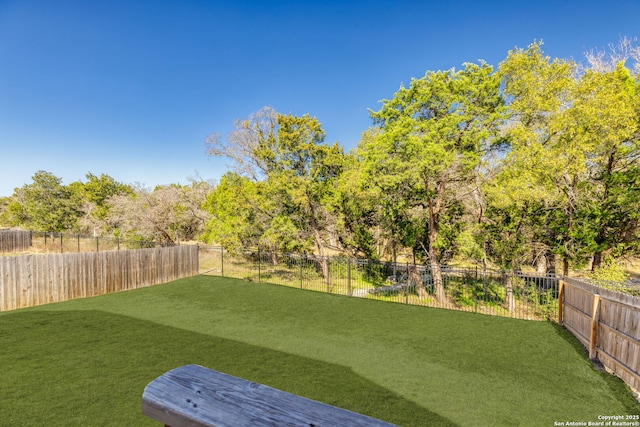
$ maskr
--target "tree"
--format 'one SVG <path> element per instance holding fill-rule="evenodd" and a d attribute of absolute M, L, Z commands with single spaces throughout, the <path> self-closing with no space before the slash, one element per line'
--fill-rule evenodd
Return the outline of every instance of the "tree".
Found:
<path fill-rule="evenodd" d="M 526 49 L 513 49 L 499 68 L 512 117 L 506 131 L 510 145 L 499 176 L 501 196 L 493 199 L 503 206 L 508 203 L 519 207 L 523 213 L 539 215 L 529 222 L 538 226 L 532 238 L 541 245 L 550 260 L 557 253 L 563 260 L 563 275 L 568 275 L 570 262 L 581 263 L 594 253 L 594 268 L 600 264 L 603 252 L 616 248 L 619 252 L 632 248 L 637 228 L 638 219 L 637 164 L 640 153 L 638 142 L 638 114 L 637 83 L 621 62 L 614 66 L 592 63 L 592 69 L 581 69 L 573 62 L 545 57 L 541 49 L 541 43 L 534 43 Z M 540 204 L 540 209 L 531 211 L 532 204 Z"/>
<path fill-rule="evenodd" d="M 366 145 L 365 141 L 376 139 L 376 127 L 363 132 L 360 144 L 350 153 L 345 156 L 344 168 L 338 179 L 336 198 L 334 203 L 336 219 L 336 231 L 339 240 L 340 246 L 353 256 L 358 256 L 370 259 L 378 259 L 384 255 L 387 245 L 380 242 L 381 238 L 379 231 L 380 211 L 379 201 L 380 197 L 380 191 L 377 187 L 370 185 L 363 168 L 362 148 Z"/>
<path fill-rule="evenodd" d="M 592 270 L 598 269 L 603 263 L 603 255 L 607 253 L 614 256 L 639 252 L 638 233 L 640 218 L 640 126 L 640 81 L 633 77 L 622 61 L 612 71 L 587 70 L 580 78 L 568 123 L 572 138 L 588 148 L 585 159 L 588 166 L 588 174 L 585 179 L 588 184 L 587 199 L 580 212 L 590 231 L 586 233 L 588 247 L 593 250 Z"/>
<path fill-rule="evenodd" d="M 385 195 L 390 195 L 389 206 L 390 210 L 400 207 L 400 213 L 407 218 L 416 218 L 427 235 L 427 252 L 434 282 L 436 298 L 443 302 L 445 298 L 438 251 L 442 246 L 442 219 L 456 203 L 456 190 L 472 181 L 477 167 L 484 152 L 497 136 L 497 131 L 503 117 L 503 104 L 499 91 L 500 80 L 493 72 L 493 68 L 485 63 L 478 64 L 465 64 L 464 70 L 428 71 L 423 78 L 412 80 L 409 88 L 401 87 L 391 100 L 384 100 L 382 108 L 370 114 L 382 132 L 375 142 L 367 146 L 365 160 L 370 179 L 381 189 Z"/>
<path fill-rule="evenodd" d="M 325 133 L 319 121 L 307 114 L 300 116 L 278 114 L 273 109 L 266 107 L 243 121 L 236 121 L 235 128 L 225 141 L 215 134 L 207 140 L 210 155 L 223 156 L 231 159 L 238 174 L 247 178 L 260 187 L 260 193 L 273 205 L 262 212 L 268 212 L 269 226 L 261 231 L 261 240 L 273 242 L 282 236 L 296 234 L 299 246 L 305 246 L 305 242 L 312 242 L 317 255 L 324 257 L 329 246 L 329 233 L 334 219 L 331 211 L 338 179 L 343 167 L 344 155 L 338 144 L 324 145 Z M 321 263 L 324 276 L 328 278 L 328 265 L 323 257 Z M 258 203 L 252 203 L 250 209 L 256 209 Z"/>
<path fill-rule="evenodd" d="M 278 122 L 277 144 L 267 144 L 260 149 L 259 156 L 264 159 L 267 165 L 268 185 L 279 193 L 279 197 L 299 228 L 303 240 L 312 239 L 316 254 L 322 258 L 321 263 L 324 277 L 328 278 L 328 264 L 324 258 L 327 254 L 326 250 L 330 246 L 328 233 L 333 220 L 331 212 L 337 187 L 337 181 L 343 168 L 344 156 L 342 150 L 337 144 L 331 145 L 324 145 L 325 133 L 317 119 L 309 116 L 279 115 Z"/>
<path fill-rule="evenodd" d="M 68 186 L 75 196 L 83 201 L 82 206 L 83 215 L 79 222 L 79 229 L 84 232 L 101 233 L 99 234 L 113 232 L 113 225 L 109 224 L 109 206 L 108 201 L 110 197 L 117 195 L 133 195 L 133 189 L 128 185 L 117 181 L 107 174 L 102 174 L 98 177 L 90 172 L 86 174 L 87 181 L 83 183 L 79 181 L 73 182 Z"/>
<path fill-rule="evenodd" d="M 81 214 L 81 201 L 73 195 L 69 188 L 62 184 L 62 179 L 47 171 L 37 171 L 32 178 L 33 182 L 16 189 L 5 209 L 5 221 L 12 226 L 21 226 L 35 231 L 58 232 L 74 230 L 77 226 L 78 220 Z"/>
<path fill-rule="evenodd" d="M 503 85 L 503 91 L 511 116 L 505 128 L 506 139 L 508 146 L 498 177 L 500 191 L 493 198 L 497 211 L 506 209 L 519 211 L 521 215 L 530 215 L 534 212 L 545 214 L 544 233 L 529 231 L 531 236 L 538 235 L 544 247 L 540 255 L 551 260 L 555 254 L 562 256 L 564 275 L 568 273 L 570 260 L 578 260 L 584 255 L 581 240 L 576 238 L 575 217 L 583 196 L 579 184 L 586 172 L 585 147 L 575 140 L 568 137 L 565 121 L 566 115 L 572 104 L 572 96 L 576 83 L 575 77 L 576 63 L 557 59 L 552 60 L 543 54 L 540 42 L 535 42 L 526 49 L 515 48 L 499 66 L 499 72 Z M 511 262 L 501 267 L 520 268 Z M 531 218 L 529 224 L 537 223 Z M 541 209 L 534 209 L 539 203 Z"/>
<path fill-rule="evenodd" d="M 164 186 L 159 186 L 152 190 L 141 185 L 134 186 L 134 194 L 118 194 L 111 196 L 107 199 L 109 210 L 107 221 L 115 227 L 117 233 L 133 238 L 161 241 L 172 245 L 178 243 L 182 240 L 192 240 L 198 238 L 204 229 L 208 214 L 200 208 L 204 202 L 210 187 L 207 182 L 193 182 L 192 184 L 183 186 L 175 184 Z"/>
<path fill-rule="evenodd" d="M 266 177 L 266 163 L 261 152 L 267 145 L 276 143 L 277 135 L 278 120 L 279 114 L 272 108 L 267 106 L 250 115 L 248 119 L 243 120 L 237 119 L 234 124 L 234 128 L 224 139 L 217 133 L 213 133 L 206 138 L 207 149 L 207 155 L 212 156 L 226 157 L 232 160 L 233 170 L 241 176 L 245 176 L 256 182 Z"/>

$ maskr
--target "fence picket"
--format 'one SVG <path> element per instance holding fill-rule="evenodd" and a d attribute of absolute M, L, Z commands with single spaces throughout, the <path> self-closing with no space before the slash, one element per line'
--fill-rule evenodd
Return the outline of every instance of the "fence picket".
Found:
<path fill-rule="evenodd" d="M 0 253 L 17 252 L 28 250 L 32 244 L 32 235 L 30 231 L 16 230 L 0 230 Z"/>
<path fill-rule="evenodd" d="M 577 279 L 565 278 L 564 292 L 568 300 L 583 301 L 589 296 L 593 312 L 589 316 L 581 310 L 573 310 L 574 316 L 565 315 L 562 324 L 577 337 L 578 337 L 589 351 L 589 356 L 600 361 L 605 367 L 620 377 L 630 386 L 636 389 L 640 388 L 640 297 L 623 294 L 596 286 Z M 588 342 L 583 338 L 589 337 Z"/>
<path fill-rule="evenodd" d="M 0 311 L 4 311 L 36 305 L 104 294 L 153 285 L 198 274 L 198 247 L 193 245 L 164 248 L 98 252 L 27 255 L 0 257 Z"/>

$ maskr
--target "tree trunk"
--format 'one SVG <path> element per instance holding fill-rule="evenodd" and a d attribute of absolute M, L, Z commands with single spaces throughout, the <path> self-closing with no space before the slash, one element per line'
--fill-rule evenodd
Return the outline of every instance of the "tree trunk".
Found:
<path fill-rule="evenodd" d="M 513 287 L 511 277 L 509 274 L 505 274 L 506 299 L 507 307 L 509 313 L 513 313 L 515 310 L 515 299 L 513 293 Z"/>
<path fill-rule="evenodd" d="M 569 261 L 565 256 L 563 259 L 563 274 L 562 272 L 563 277 L 568 277 L 569 275 Z"/>
<path fill-rule="evenodd" d="M 314 242 L 316 246 L 316 250 L 318 254 L 322 273 L 324 279 L 328 290 L 330 288 L 329 263 L 325 254 L 324 247 L 322 241 L 319 230 L 316 228 L 313 229 Z"/>
<path fill-rule="evenodd" d="M 595 242 L 598 246 L 598 250 L 594 253 L 592 265 L 592 271 L 593 271 L 602 266 L 603 258 L 603 248 L 608 237 L 607 234 L 607 222 L 599 224 L 598 234 L 595 238 Z M 609 154 L 606 168 L 602 180 L 604 185 L 603 192 L 600 203 L 604 204 L 609 200 L 610 190 L 609 179 L 612 175 L 615 161 L 616 150 L 612 150 Z"/>
<path fill-rule="evenodd" d="M 414 264 L 409 267 L 408 276 L 408 286 L 415 286 L 417 293 L 419 298 L 425 298 L 427 295 L 421 275 L 416 265 Z"/>
<path fill-rule="evenodd" d="M 308 193 L 307 194 L 307 198 L 309 213 L 310 211 L 309 223 L 316 248 L 318 257 L 319 255 L 322 274 L 328 291 L 330 288 L 330 281 L 328 260 L 325 255 L 324 246 L 320 230 L 319 221 L 317 215 L 317 209 Z"/>
<path fill-rule="evenodd" d="M 446 298 L 444 290 L 442 274 L 437 252 L 436 245 L 439 233 L 439 219 L 438 217 L 442 201 L 441 196 L 439 195 L 435 199 L 429 203 L 429 227 L 428 231 L 429 243 L 428 253 L 435 293 L 435 297 L 438 302 L 445 302 Z"/>
<path fill-rule="evenodd" d="M 603 253 L 602 251 L 598 251 L 594 253 L 592 262 L 592 266 L 591 270 L 592 272 L 594 271 L 602 265 L 602 257 Z"/>
<path fill-rule="evenodd" d="M 446 298 L 444 290 L 442 273 L 436 251 L 434 247 L 430 243 L 429 253 L 431 273 L 434 285 L 435 297 L 438 302 L 445 302 Z"/>
<path fill-rule="evenodd" d="M 278 266 L 279 264 L 279 260 L 278 255 L 276 251 L 272 249 L 271 251 L 270 249 L 270 255 L 271 261 L 274 266 Z"/>
<path fill-rule="evenodd" d="M 155 227 L 157 231 L 159 231 L 162 236 L 164 237 L 165 241 L 171 245 L 171 246 L 175 246 L 175 242 L 168 233 L 167 231 L 160 227 L 156 225 Z"/>
<path fill-rule="evenodd" d="M 547 270 L 547 258 L 545 254 L 540 254 L 536 259 L 536 272 L 539 274 L 546 274 Z"/>
<path fill-rule="evenodd" d="M 436 242 L 438 239 L 438 225 L 436 220 L 430 218 L 429 225 L 429 264 L 431 268 L 431 276 L 433 279 L 433 287 L 435 292 L 436 300 L 439 302 L 445 302 L 446 298 L 444 291 L 444 282 L 442 279 L 442 271 L 440 268 L 440 261 L 438 258 L 438 252 L 436 249 Z"/>
<path fill-rule="evenodd" d="M 547 268 L 546 273 L 549 274 L 556 274 L 556 260 L 555 255 L 553 252 L 549 251 L 547 255 Z"/>
<path fill-rule="evenodd" d="M 536 263 L 536 269 L 537 273 L 542 274 L 555 274 L 555 256 L 550 250 L 546 249 L 545 252 L 538 257 Z"/>

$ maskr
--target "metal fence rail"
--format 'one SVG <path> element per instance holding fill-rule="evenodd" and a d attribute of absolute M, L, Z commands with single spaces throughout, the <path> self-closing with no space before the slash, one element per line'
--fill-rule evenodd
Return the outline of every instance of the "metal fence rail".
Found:
<path fill-rule="evenodd" d="M 24 231 L 25 235 L 29 235 L 29 243 L 12 252 L 49 253 L 97 252 L 116 250 L 133 249 L 144 249 L 175 246 L 174 244 L 165 242 L 159 242 L 147 239 L 124 239 L 115 237 L 101 236 L 93 236 L 85 234 L 46 232 Z"/>
<path fill-rule="evenodd" d="M 381 262 L 345 257 L 322 257 L 298 254 L 277 254 L 255 250 L 248 250 L 232 254 L 219 247 L 200 247 L 200 273 L 226 276 L 342 295 L 410 304 L 474 312 L 525 319 L 543 320 L 556 318 L 558 310 L 558 279 L 554 276 L 504 272 L 486 269 L 442 267 L 445 296 L 443 302 L 436 299 L 429 266 L 404 263 Z M 412 273 L 414 280 L 408 279 Z"/>

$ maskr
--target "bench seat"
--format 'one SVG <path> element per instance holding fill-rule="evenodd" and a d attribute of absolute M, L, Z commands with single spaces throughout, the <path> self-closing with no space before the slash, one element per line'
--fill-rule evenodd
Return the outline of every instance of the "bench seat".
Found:
<path fill-rule="evenodd" d="M 271 426 L 302 426 L 306 427 L 353 426 L 389 427 L 394 425 L 363 415 L 229 375 L 197 365 L 191 364 L 174 369 L 157 378 L 146 386 L 143 394 L 142 409 L 144 414 L 171 427 L 248 427 Z"/>

